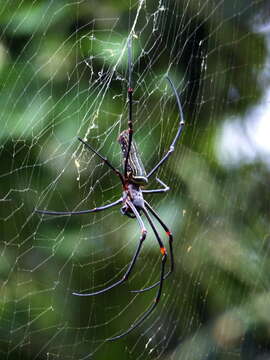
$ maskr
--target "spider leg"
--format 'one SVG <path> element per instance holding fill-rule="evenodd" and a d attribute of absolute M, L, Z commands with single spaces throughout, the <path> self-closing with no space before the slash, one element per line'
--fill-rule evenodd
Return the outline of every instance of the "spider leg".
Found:
<path fill-rule="evenodd" d="M 128 126 L 129 137 L 128 144 L 127 152 L 124 165 L 124 177 L 128 176 L 127 175 L 127 169 L 128 165 L 129 157 L 132 141 L 133 132 L 132 111 L 132 98 L 133 94 L 132 81 L 131 74 L 132 76 L 132 47 L 131 36 L 128 40 L 128 72 L 129 76 L 128 85 L 128 105 L 129 109 Z"/>
<path fill-rule="evenodd" d="M 125 184 L 124 179 L 122 175 L 119 170 L 114 167 L 107 159 L 107 158 L 104 157 L 90 145 L 84 141 L 84 140 L 79 137 L 78 136 L 78 140 L 84 144 L 87 148 L 93 152 L 107 164 L 116 174 L 120 179 L 123 185 Z"/>
<path fill-rule="evenodd" d="M 172 153 L 174 151 L 175 145 L 177 141 L 181 134 L 184 127 L 184 119 L 183 112 L 179 96 L 173 83 L 171 79 L 168 76 L 166 77 L 173 91 L 176 98 L 178 107 L 179 115 L 179 126 L 177 132 L 173 141 L 170 146 L 169 150 L 153 169 L 147 174 L 147 178 L 148 178 L 154 174 L 159 168 L 168 158 Z"/>
<path fill-rule="evenodd" d="M 99 207 L 87 210 L 73 211 L 61 212 L 63 211 L 57 211 L 43 210 L 35 209 L 35 212 L 40 214 L 51 215 L 58 215 L 62 216 L 71 215 L 78 215 L 92 213 L 101 211 L 112 207 L 122 202 L 122 198 L 121 198 L 117 200 L 116 201 L 106 205 Z"/>
<path fill-rule="evenodd" d="M 141 191 L 144 193 L 163 193 L 169 191 L 170 189 L 165 183 L 158 178 L 156 178 L 157 182 L 158 182 L 164 187 L 160 189 L 144 190 Z"/>
<path fill-rule="evenodd" d="M 173 243 L 173 237 L 171 232 L 167 226 L 162 220 L 155 210 L 151 207 L 149 203 L 145 201 L 145 204 L 147 208 L 157 220 L 163 228 L 169 238 L 169 246 L 170 252 L 171 266 L 169 271 L 164 275 L 163 280 L 164 280 L 173 272 L 174 268 L 174 262 Z M 160 284 L 160 280 L 152 285 L 146 288 L 139 290 L 132 290 L 129 292 L 136 293 L 141 293 L 149 290 L 159 285 Z"/>
<path fill-rule="evenodd" d="M 120 285 L 127 280 L 132 270 L 133 269 L 139 254 L 140 253 L 143 242 L 145 240 L 147 233 L 147 231 L 145 227 L 142 219 L 136 208 L 131 201 L 127 201 L 128 206 L 131 208 L 135 215 L 141 229 L 141 236 L 136 250 L 127 270 L 123 277 L 118 281 L 111 285 L 101 290 L 91 293 L 80 293 L 74 292 L 71 294 L 78 296 L 92 296 L 104 293 L 113 288 L 119 285 Z"/>
<path fill-rule="evenodd" d="M 151 226 L 157 240 L 159 244 L 162 257 L 161 269 L 159 287 L 155 298 L 153 303 L 141 316 L 129 329 L 117 336 L 107 339 L 107 341 L 112 341 L 117 340 L 125 336 L 142 324 L 147 317 L 152 313 L 158 304 L 162 293 L 163 282 L 164 276 L 165 265 L 167 258 L 167 253 L 165 248 L 153 222 L 148 212 L 144 207 L 142 210 Z"/>

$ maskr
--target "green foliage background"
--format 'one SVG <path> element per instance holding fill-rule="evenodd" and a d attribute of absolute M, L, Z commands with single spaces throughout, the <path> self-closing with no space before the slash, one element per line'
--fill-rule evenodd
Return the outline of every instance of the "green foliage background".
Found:
<path fill-rule="evenodd" d="M 176 130 L 177 108 L 163 75 L 169 72 L 179 90 L 185 114 L 186 128 L 174 154 L 158 175 L 172 188 L 168 195 L 148 198 L 175 233 L 176 268 L 172 277 L 167 280 L 159 309 L 141 327 L 119 342 L 107 343 L 103 340 L 128 327 L 153 299 L 154 292 L 134 296 L 127 290 L 144 287 L 157 279 L 160 265 L 159 250 L 151 237 L 128 284 L 96 298 L 80 298 L 70 295 L 74 291 L 87 291 L 100 288 L 120 278 L 132 255 L 139 233 L 136 223 L 120 216 L 118 208 L 100 215 L 81 217 L 45 218 L 34 213 L 35 207 L 59 210 L 86 209 L 116 200 L 122 189 L 109 170 L 78 144 L 76 137 L 87 135 L 88 141 L 120 167 L 121 163 L 116 137 L 126 126 L 127 110 L 126 101 L 127 57 L 120 55 L 141 3 L 131 1 L 0 1 L 0 106 L 1 110 L 0 147 L 1 176 L 0 199 L 1 252 L 0 261 L 0 354 L 1 359 L 190 359 L 196 360 L 263 359 L 269 357 L 269 198 L 269 168 L 262 156 L 250 163 L 242 162 L 226 167 L 217 159 L 217 142 L 223 125 L 229 117 L 243 118 L 249 109 L 260 102 L 267 88 L 267 79 L 260 79 L 267 57 L 267 36 L 255 30 L 255 21 L 268 22 L 267 2 L 251 0 L 210 1 L 143 1 L 134 32 L 133 43 L 135 103 L 135 136 L 147 168 L 151 169 L 168 147 Z M 74 165 L 75 158 L 80 160 L 80 168 Z M 149 187 L 158 186 L 154 180 Z"/>

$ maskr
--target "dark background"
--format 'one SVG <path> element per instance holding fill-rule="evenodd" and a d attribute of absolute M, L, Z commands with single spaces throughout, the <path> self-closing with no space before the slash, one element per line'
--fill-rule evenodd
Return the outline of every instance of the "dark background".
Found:
<path fill-rule="evenodd" d="M 241 359 L 264 360 L 270 358 L 269 285 L 269 152 L 262 150 L 255 139 L 259 118 L 254 111 L 260 107 L 267 115 L 267 95 L 269 79 L 269 39 L 267 28 L 269 21 L 269 3 L 255 0 L 159 1 L 27 1 L 1 1 L 0 20 L 0 139 L 0 199 L 0 255 L 0 359 L 165 359 L 220 360 Z M 120 168 L 121 156 L 116 136 L 127 127 L 127 65 L 126 40 L 132 31 L 135 137 L 145 166 L 149 171 L 165 153 L 177 129 L 177 108 L 175 99 L 164 75 L 169 74 L 179 92 L 186 122 L 186 127 L 174 154 L 157 174 L 172 190 L 165 195 L 148 195 L 147 199 L 173 231 L 176 267 L 173 275 L 166 280 L 161 301 L 157 309 L 143 325 L 118 342 L 108 343 L 103 340 L 128 328 L 147 307 L 155 296 L 155 290 L 139 295 L 130 294 L 129 290 L 142 288 L 158 280 L 160 268 L 160 251 L 150 230 L 141 255 L 128 283 L 97 297 L 74 297 L 71 292 L 89 292 L 105 287 L 121 278 L 135 249 L 140 233 L 136 221 L 121 216 L 117 207 L 98 214 L 69 217 L 46 217 L 34 213 L 34 209 L 72 210 L 87 209 L 114 201 L 121 196 L 121 187 L 116 176 L 92 154 L 79 144 L 77 136 L 86 137 L 91 144 Z M 226 148 L 222 147 L 224 128 L 231 129 L 226 136 Z M 153 180 L 148 187 L 155 188 L 159 185 Z"/>

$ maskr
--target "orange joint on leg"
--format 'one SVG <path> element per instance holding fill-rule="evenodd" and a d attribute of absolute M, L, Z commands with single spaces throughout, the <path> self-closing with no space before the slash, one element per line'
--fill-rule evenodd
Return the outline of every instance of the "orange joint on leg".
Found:
<path fill-rule="evenodd" d="M 133 92 L 133 88 L 129 87 L 128 90 L 129 93 L 132 93 Z"/>
<path fill-rule="evenodd" d="M 165 247 L 161 247 L 160 250 L 162 255 L 168 254 L 167 253 L 166 248 Z"/>
<path fill-rule="evenodd" d="M 166 231 L 166 233 L 169 237 L 170 236 L 173 234 L 169 231 Z"/>

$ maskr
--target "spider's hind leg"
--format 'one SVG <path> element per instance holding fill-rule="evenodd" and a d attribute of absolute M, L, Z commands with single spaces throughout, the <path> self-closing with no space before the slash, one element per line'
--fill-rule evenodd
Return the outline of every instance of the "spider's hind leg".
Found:
<path fill-rule="evenodd" d="M 163 181 L 158 178 L 156 178 L 157 182 L 158 182 L 164 187 L 160 189 L 158 189 L 142 190 L 143 193 L 162 193 L 166 192 L 170 190 L 170 187 L 166 185 Z"/>

